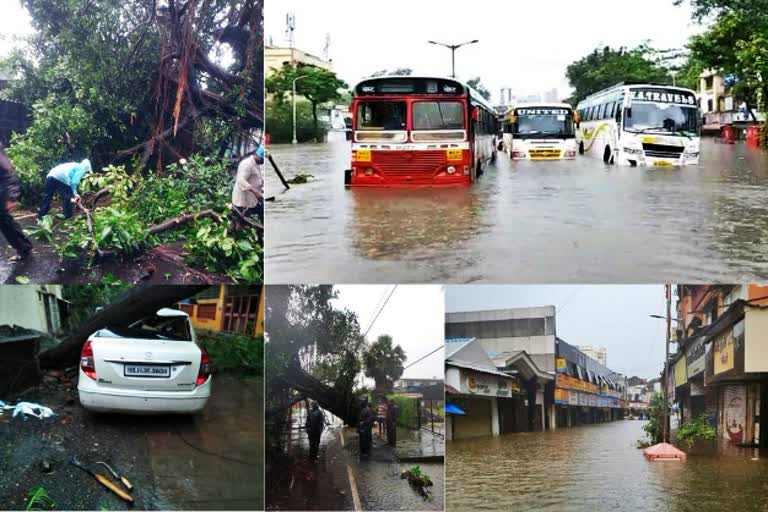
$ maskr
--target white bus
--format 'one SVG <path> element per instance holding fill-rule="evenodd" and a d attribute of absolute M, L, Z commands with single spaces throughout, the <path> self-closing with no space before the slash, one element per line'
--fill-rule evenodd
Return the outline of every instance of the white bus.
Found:
<path fill-rule="evenodd" d="M 509 109 L 503 122 L 503 149 L 514 160 L 528 159 L 533 160 L 572 159 L 576 157 L 577 146 L 574 125 L 574 117 L 572 107 L 565 103 L 538 103 L 534 104 L 521 104 Z"/>
<path fill-rule="evenodd" d="M 694 91 L 679 87 L 642 83 L 621 83 L 589 96 L 577 105 L 577 142 L 580 153 L 602 158 L 605 163 L 636 166 L 667 166 L 695 164 L 699 163 L 700 143 L 700 118 L 698 104 Z"/>

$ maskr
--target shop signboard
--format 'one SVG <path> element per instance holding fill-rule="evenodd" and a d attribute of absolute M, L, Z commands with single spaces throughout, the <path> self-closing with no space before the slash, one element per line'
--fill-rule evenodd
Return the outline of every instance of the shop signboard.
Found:
<path fill-rule="evenodd" d="M 508 397 L 520 393 L 521 387 L 517 379 L 511 376 L 505 377 L 468 370 L 462 370 L 467 373 L 463 377 L 461 383 L 461 392 L 467 394 L 486 396 Z"/>
<path fill-rule="evenodd" d="M 704 338 L 700 336 L 688 344 L 685 351 L 687 363 L 687 374 L 689 380 L 705 370 L 705 351 Z"/>
<path fill-rule="evenodd" d="M 589 399 L 588 395 L 582 393 L 578 393 L 578 405 L 581 406 L 588 406 L 589 404 Z"/>
<path fill-rule="evenodd" d="M 713 373 L 716 375 L 733 369 L 734 367 L 735 354 L 734 347 L 735 343 L 733 335 L 731 331 L 727 331 L 715 339 L 713 343 L 713 348 L 714 352 L 713 357 L 714 369 Z"/>
<path fill-rule="evenodd" d="M 560 404 L 569 404 L 569 391 L 561 388 L 556 388 L 555 390 L 554 399 L 555 403 Z"/>
<path fill-rule="evenodd" d="M 674 368 L 675 386 L 678 387 L 683 385 L 688 382 L 687 368 L 686 357 L 684 353 L 679 360 L 675 364 Z"/>
<path fill-rule="evenodd" d="M 559 373 L 566 373 L 567 371 L 567 362 L 565 358 L 558 358 L 560 357 L 556 358 L 556 372 Z"/>
<path fill-rule="evenodd" d="M 568 402 L 570 406 L 577 406 L 579 403 L 579 393 L 575 391 L 570 391 L 569 394 L 569 402 Z"/>

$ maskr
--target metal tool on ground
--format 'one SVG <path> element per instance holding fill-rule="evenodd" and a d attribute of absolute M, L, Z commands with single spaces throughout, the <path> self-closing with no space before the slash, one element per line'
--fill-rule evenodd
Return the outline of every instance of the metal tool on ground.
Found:
<path fill-rule="evenodd" d="M 75 456 L 69 463 L 79 468 L 92 476 L 100 483 L 126 502 L 133 504 L 134 502 L 134 498 L 117 486 L 106 477 L 87 468 L 78 461 Z"/>
<path fill-rule="evenodd" d="M 114 478 L 120 480 L 127 490 L 130 492 L 133 490 L 133 486 L 129 480 L 124 476 L 119 475 L 114 469 L 105 462 L 101 461 L 95 463 L 97 464 L 101 464 L 112 474 Z"/>

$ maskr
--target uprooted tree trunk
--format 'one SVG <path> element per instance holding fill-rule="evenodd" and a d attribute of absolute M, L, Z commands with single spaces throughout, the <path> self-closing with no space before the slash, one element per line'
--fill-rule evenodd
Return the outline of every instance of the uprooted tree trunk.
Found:
<path fill-rule="evenodd" d="M 206 118 L 223 120 L 244 133 L 263 126 L 263 0 L 247 0 L 232 4 L 216 18 L 221 21 L 211 34 L 196 33 L 197 17 L 201 8 L 200 0 L 172 0 L 154 19 L 160 32 L 161 48 L 159 76 L 156 88 L 155 128 L 150 139 L 131 148 L 118 152 L 117 157 L 124 158 L 141 153 L 140 164 L 144 169 L 154 156 L 158 173 L 163 169 L 163 149 L 176 160 L 190 153 L 191 148 L 183 147 L 185 142 L 176 138 L 181 130 L 193 132 L 197 123 Z M 229 70 L 210 59 L 211 50 L 217 45 L 227 45 L 231 51 L 234 63 Z"/>
<path fill-rule="evenodd" d="M 320 406 L 343 420 L 348 425 L 356 425 L 358 418 L 358 411 L 352 394 L 327 385 L 322 382 L 304 370 L 297 361 L 293 360 L 285 369 L 284 373 L 278 378 L 284 385 L 299 392 L 302 397 L 307 397 L 317 401 Z"/>
<path fill-rule="evenodd" d="M 110 326 L 117 327 L 126 326 L 156 312 L 163 307 L 169 307 L 178 301 L 192 296 L 208 287 L 207 285 L 181 285 L 177 286 L 159 285 L 148 285 L 146 286 L 134 287 L 98 312 L 55 347 L 40 354 L 40 364 L 43 369 L 68 367 L 77 364 L 83 344 L 91 334 L 100 329 Z"/>

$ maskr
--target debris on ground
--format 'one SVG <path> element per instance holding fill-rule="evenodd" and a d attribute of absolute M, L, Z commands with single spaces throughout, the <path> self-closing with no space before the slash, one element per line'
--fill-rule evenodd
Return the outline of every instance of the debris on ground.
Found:
<path fill-rule="evenodd" d="M 25 501 L 26 502 L 25 511 L 35 511 L 52 510 L 55 508 L 56 504 L 49 496 L 45 488 L 40 486 L 36 486 L 28 494 Z"/>
<path fill-rule="evenodd" d="M 33 416 L 39 419 L 42 419 L 50 417 L 54 415 L 53 411 L 49 408 L 41 405 L 29 402 L 20 402 L 15 405 L 3 405 L 1 409 L 4 410 L 12 410 L 13 412 L 11 416 L 14 418 L 20 414 L 26 420 L 27 416 Z"/>
<path fill-rule="evenodd" d="M 429 488 L 434 484 L 429 477 L 421 471 L 421 467 L 417 465 L 401 472 L 401 479 L 407 479 L 410 485 L 426 499 L 431 497 Z"/>
<path fill-rule="evenodd" d="M 311 174 L 302 172 L 298 172 L 294 177 L 289 180 L 288 179 L 288 183 L 293 184 L 304 184 L 308 183 L 312 177 L 315 177 Z"/>

